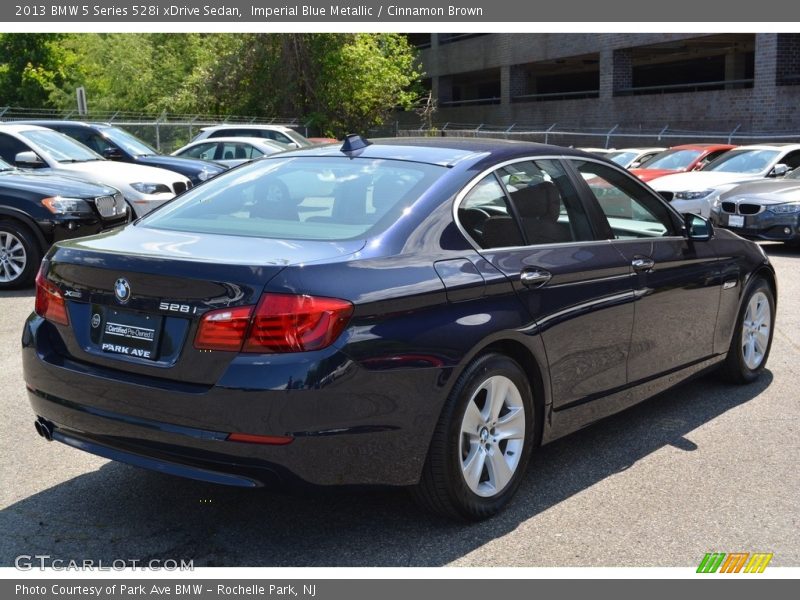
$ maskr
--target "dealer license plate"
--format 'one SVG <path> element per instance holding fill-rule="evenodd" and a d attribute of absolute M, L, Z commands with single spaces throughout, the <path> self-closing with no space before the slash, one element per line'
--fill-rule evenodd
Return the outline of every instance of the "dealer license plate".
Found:
<path fill-rule="evenodd" d="M 728 226 L 731 227 L 741 228 L 744 227 L 744 220 L 745 222 L 744 216 L 740 215 L 730 215 L 728 218 Z"/>

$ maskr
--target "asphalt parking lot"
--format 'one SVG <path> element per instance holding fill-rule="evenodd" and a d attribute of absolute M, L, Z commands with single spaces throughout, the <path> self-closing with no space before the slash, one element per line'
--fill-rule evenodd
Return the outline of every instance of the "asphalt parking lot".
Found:
<path fill-rule="evenodd" d="M 47 554 L 64 560 L 189 559 L 202 566 L 696 566 L 706 552 L 774 552 L 772 566 L 800 566 L 800 501 L 800 393 L 800 251 L 765 245 L 779 274 L 779 300 L 776 331 L 767 373 L 758 383 L 744 387 L 730 386 L 709 375 L 539 450 L 532 462 L 527 477 L 508 510 L 495 519 L 475 525 L 453 524 L 420 512 L 403 492 L 383 491 L 282 494 L 224 488 L 136 469 L 42 440 L 33 432 L 34 417 L 24 392 L 18 348 L 21 324 L 33 305 L 33 291 L 0 292 L 0 405 L 3 417 L 0 440 L 0 566 L 12 566 L 17 555 Z"/>

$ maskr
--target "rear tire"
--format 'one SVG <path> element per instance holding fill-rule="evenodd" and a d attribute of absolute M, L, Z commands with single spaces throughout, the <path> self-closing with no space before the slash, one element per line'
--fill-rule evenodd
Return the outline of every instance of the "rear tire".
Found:
<path fill-rule="evenodd" d="M 752 282 L 748 288 L 738 316 L 732 341 L 725 361 L 720 369 L 724 378 L 731 383 L 740 384 L 750 383 L 756 380 L 764 370 L 768 359 L 774 332 L 775 310 L 774 293 L 765 279 L 759 277 Z"/>
<path fill-rule="evenodd" d="M 458 379 L 445 405 L 435 430 L 420 482 L 411 490 L 415 500 L 426 510 L 458 520 L 481 520 L 495 515 L 508 503 L 524 477 L 536 435 L 538 423 L 529 381 L 519 364 L 505 355 L 490 353 L 475 359 Z"/>
<path fill-rule="evenodd" d="M 31 286 L 33 283 L 42 258 L 42 253 L 33 235 L 25 226 L 12 221 L 0 221 L 0 289 L 11 289 Z"/>

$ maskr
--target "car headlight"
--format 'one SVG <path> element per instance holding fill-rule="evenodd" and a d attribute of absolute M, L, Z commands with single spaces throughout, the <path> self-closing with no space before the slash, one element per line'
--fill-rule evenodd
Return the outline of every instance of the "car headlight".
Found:
<path fill-rule="evenodd" d="M 213 177 L 214 174 L 206 168 L 204 167 L 198 174 L 198 179 L 201 181 L 205 181 L 212 177 Z"/>
<path fill-rule="evenodd" d="M 701 199 L 706 197 L 715 192 L 717 190 L 713 189 L 709 189 L 694 191 L 684 191 L 676 192 L 673 199 L 684 200 L 692 200 Z"/>
<path fill-rule="evenodd" d="M 146 194 L 173 193 L 172 191 L 166 184 L 155 183 L 137 182 L 130 185 L 135 190 L 141 193 Z"/>
<path fill-rule="evenodd" d="M 800 212 L 800 202 L 791 202 L 787 203 L 768 206 L 767 210 L 776 214 L 788 214 Z"/>
<path fill-rule="evenodd" d="M 60 215 L 74 213 L 79 213 L 92 214 L 91 206 L 84 199 L 55 196 L 44 198 L 41 202 L 51 213 Z"/>

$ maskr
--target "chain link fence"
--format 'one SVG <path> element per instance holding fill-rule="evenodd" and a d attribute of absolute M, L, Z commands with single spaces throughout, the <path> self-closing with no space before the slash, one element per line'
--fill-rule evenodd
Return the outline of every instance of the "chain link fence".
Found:
<path fill-rule="evenodd" d="M 35 109 L 12 107 L 0 107 L 0 122 L 12 123 L 15 121 L 36 119 L 67 120 L 108 123 L 125 129 L 163 153 L 169 153 L 188 143 L 204 127 L 225 124 L 266 124 L 281 125 L 293 128 L 305 136 L 309 135 L 309 123 L 301 122 L 297 117 L 256 117 L 236 115 L 178 114 L 163 112 L 159 114 L 124 111 L 91 111 L 85 115 L 79 115 L 75 110 Z"/>
<path fill-rule="evenodd" d="M 668 124 L 658 125 L 616 125 L 603 127 L 591 126 L 573 126 L 555 123 L 533 125 L 511 124 L 504 126 L 447 122 L 435 125 L 429 129 L 411 129 L 398 127 L 393 133 L 399 137 L 440 136 L 495 138 L 529 141 L 574 147 L 621 148 L 625 147 L 668 146 L 691 143 L 728 143 L 737 145 L 776 142 L 800 142 L 800 131 L 762 131 L 746 130 L 739 124 L 724 128 L 694 129 L 672 127 Z"/>

